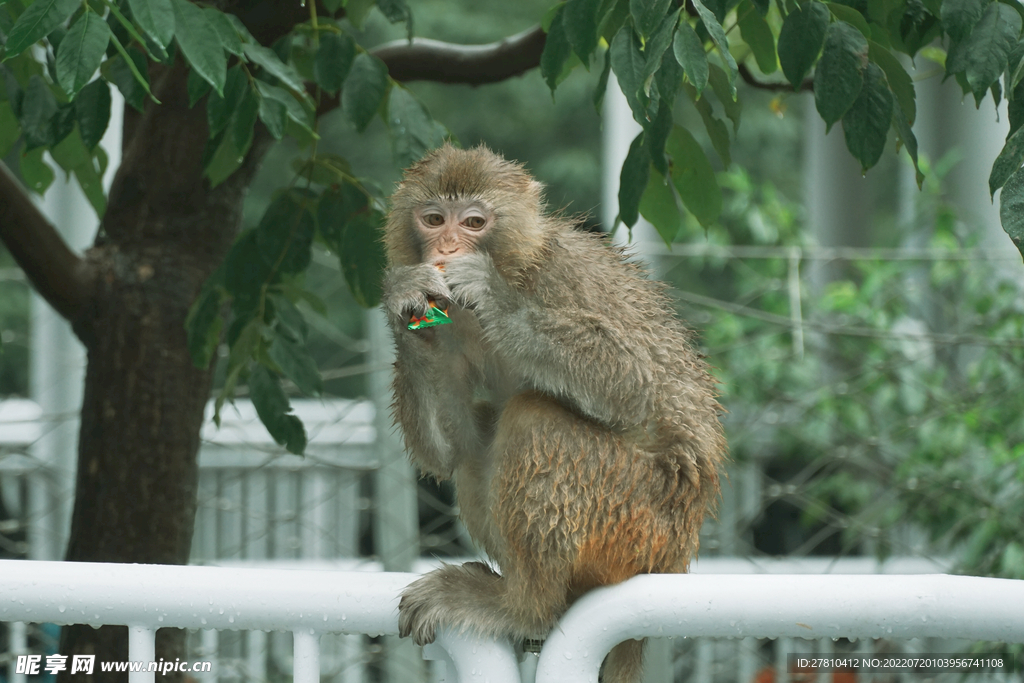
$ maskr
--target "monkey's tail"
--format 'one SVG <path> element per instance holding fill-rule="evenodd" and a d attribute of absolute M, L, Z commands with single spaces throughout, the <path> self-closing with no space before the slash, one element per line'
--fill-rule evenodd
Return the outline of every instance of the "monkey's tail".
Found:
<path fill-rule="evenodd" d="M 631 639 L 618 644 L 610 651 L 603 664 L 600 677 L 600 683 L 640 683 L 642 679 L 644 652 L 646 639 L 638 640 Z"/>

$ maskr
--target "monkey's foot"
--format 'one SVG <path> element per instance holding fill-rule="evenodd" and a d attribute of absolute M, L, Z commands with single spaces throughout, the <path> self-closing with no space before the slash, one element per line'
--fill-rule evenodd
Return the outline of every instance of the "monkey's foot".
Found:
<path fill-rule="evenodd" d="M 478 562 L 471 562 L 463 565 L 447 565 L 426 575 L 409 585 L 403 592 L 399 607 L 399 634 L 403 637 L 411 636 L 416 644 L 423 645 L 433 642 L 438 628 L 445 625 L 460 629 L 472 628 L 489 634 L 495 625 L 487 623 L 485 615 L 493 603 L 500 577 L 485 564 Z"/>

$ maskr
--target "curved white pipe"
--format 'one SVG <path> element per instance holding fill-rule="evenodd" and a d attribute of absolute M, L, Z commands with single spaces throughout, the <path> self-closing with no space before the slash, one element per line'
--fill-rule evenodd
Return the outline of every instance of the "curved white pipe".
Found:
<path fill-rule="evenodd" d="M 613 646 L 627 639 L 647 636 L 774 637 L 830 638 L 892 638 L 932 637 L 1024 642 L 1024 581 L 948 575 L 643 575 L 617 585 L 593 590 L 573 605 L 547 639 L 538 664 L 536 683 L 596 682 L 601 661 Z"/>

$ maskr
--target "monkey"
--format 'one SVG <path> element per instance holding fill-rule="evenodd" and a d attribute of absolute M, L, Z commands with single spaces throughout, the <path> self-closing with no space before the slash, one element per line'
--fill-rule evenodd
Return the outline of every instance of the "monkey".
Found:
<path fill-rule="evenodd" d="M 499 571 L 482 562 L 443 566 L 410 584 L 400 598 L 399 633 L 422 645 L 433 641 L 438 628 L 469 629 L 485 637 L 543 640 L 573 601 L 595 587 L 614 584 L 638 574 L 685 572 L 697 550 L 700 525 L 717 500 L 726 449 L 716 382 L 693 344 L 692 333 L 676 318 L 663 284 L 647 279 L 644 271 L 604 238 L 577 230 L 576 220 L 546 209 L 542 186 L 519 165 L 481 147 L 462 151 L 446 143 L 409 168 L 393 194 L 383 237 L 388 259 L 381 298 L 396 346 L 392 410 L 412 460 L 425 475 L 453 482 L 462 522 Z M 604 683 L 634 683 L 642 675 L 643 641 L 630 640 L 614 647 L 601 667 Z M 448 308 L 450 324 L 410 330 L 410 318 L 424 315 L 432 304 Z"/>

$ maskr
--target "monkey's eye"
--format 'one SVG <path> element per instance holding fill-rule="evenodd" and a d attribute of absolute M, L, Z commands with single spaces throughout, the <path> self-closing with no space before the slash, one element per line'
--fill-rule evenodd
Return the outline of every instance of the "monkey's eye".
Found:
<path fill-rule="evenodd" d="M 470 216 L 462 223 L 468 228 L 476 230 L 482 229 L 486 223 L 486 219 L 481 216 Z"/>
<path fill-rule="evenodd" d="M 445 220 L 441 214 L 435 213 L 427 214 L 423 217 L 424 222 L 428 225 L 434 227 L 438 227 L 444 224 Z"/>

